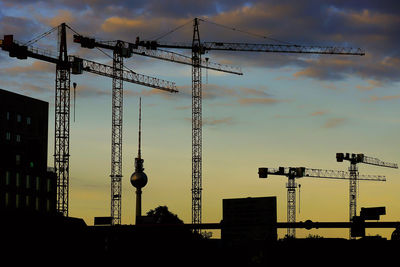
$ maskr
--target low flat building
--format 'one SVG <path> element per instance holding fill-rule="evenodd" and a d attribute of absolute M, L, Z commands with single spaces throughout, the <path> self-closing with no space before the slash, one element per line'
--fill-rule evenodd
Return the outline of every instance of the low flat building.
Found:
<path fill-rule="evenodd" d="M 244 244 L 247 242 L 269 242 L 277 240 L 277 230 L 276 226 L 277 220 L 277 216 L 276 197 L 248 197 L 250 198 L 223 199 L 223 217 L 221 233 L 221 239 L 226 244 Z"/>

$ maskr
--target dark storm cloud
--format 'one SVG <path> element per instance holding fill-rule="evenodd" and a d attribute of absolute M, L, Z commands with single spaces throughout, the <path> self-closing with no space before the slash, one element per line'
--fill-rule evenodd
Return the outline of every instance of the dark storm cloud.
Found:
<path fill-rule="evenodd" d="M 36 32 L 38 27 L 40 27 L 37 22 L 31 19 L 25 18 L 16 17 L 8 16 L 1 16 L 0 19 L 0 33 L 1 35 L 8 34 L 14 34 L 16 38 L 22 38 L 26 40 L 32 37 L 35 32 Z M 3 37 L 2 35 L 1 38 Z"/>
<path fill-rule="evenodd" d="M 143 38 L 156 38 L 187 23 L 187 25 L 161 39 L 169 42 L 176 41 L 190 42 L 192 35 L 191 19 L 198 17 L 205 19 L 200 24 L 201 37 L 203 41 L 245 42 L 256 43 L 275 43 L 277 39 L 291 44 L 310 45 L 358 47 L 365 49 L 366 57 L 352 56 L 309 56 L 272 53 L 210 53 L 214 61 L 224 61 L 234 65 L 238 62 L 245 66 L 278 68 L 290 66 L 298 67 L 295 77 L 308 77 L 324 80 L 339 80 L 354 75 L 364 78 L 386 81 L 400 81 L 398 74 L 400 66 L 400 52 L 398 46 L 400 42 L 400 1 L 382 1 L 332 0 L 328 1 L 310 0 L 289 1 L 289 0 L 250 1 L 234 0 L 217 1 L 173 0 L 167 1 L 145 0 L 126 1 L 118 0 L 110 1 L 102 0 L 20 1 L 2 0 L 3 6 L 30 9 L 33 17 L 19 18 L 4 14 L 0 19 L 0 32 L 13 32 L 23 35 L 36 31 L 40 27 L 53 27 L 64 21 L 71 25 L 80 33 L 96 36 L 101 39 L 121 39 L 133 42 L 137 35 Z M 37 12 L 41 8 L 47 12 Z"/>

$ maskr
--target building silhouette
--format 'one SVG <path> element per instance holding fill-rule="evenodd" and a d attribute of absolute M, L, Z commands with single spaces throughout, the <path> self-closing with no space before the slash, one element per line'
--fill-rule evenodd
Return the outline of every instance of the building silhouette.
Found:
<path fill-rule="evenodd" d="M 56 213 L 57 187 L 56 175 L 47 166 L 48 132 L 48 103 L 43 101 L 11 92 L 0 89 L 0 212 L 27 212 Z"/>

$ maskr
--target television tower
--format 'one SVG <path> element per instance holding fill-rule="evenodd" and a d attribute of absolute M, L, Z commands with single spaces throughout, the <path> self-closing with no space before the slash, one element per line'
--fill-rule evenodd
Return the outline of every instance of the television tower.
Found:
<path fill-rule="evenodd" d="M 147 175 L 142 171 L 144 171 L 143 164 L 144 160 L 141 157 L 141 99 L 140 97 L 139 110 L 139 124 L 138 145 L 138 155 L 135 159 L 135 171 L 131 176 L 130 180 L 132 185 L 136 188 L 136 224 L 141 216 L 141 202 L 142 188 L 146 185 L 148 180 Z"/>

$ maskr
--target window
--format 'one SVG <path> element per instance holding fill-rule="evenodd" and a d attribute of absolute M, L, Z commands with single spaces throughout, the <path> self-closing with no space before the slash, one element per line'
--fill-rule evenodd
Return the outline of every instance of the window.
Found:
<path fill-rule="evenodd" d="M 47 179 L 47 192 L 50 192 L 51 190 L 51 179 Z"/>
<path fill-rule="evenodd" d="M 20 177 L 20 173 L 17 172 L 16 175 L 16 186 L 19 187 L 21 183 L 21 182 L 20 179 L 21 181 Z"/>
<path fill-rule="evenodd" d="M 16 208 L 20 208 L 20 194 L 17 194 L 16 197 Z"/>
<path fill-rule="evenodd" d="M 6 119 L 9 120 L 10 120 L 10 112 L 6 112 Z"/>
<path fill-rule="evenodd" d="M 50 206 L 50 201 L 48 198 L 46 201 L 46 209 L 48 213 L 50 210 L 51 204 Z"/>
<path fill-rule="evenodd" d="M 21 137 L 18 133 L 16 136 L 16 142 L 21 142 Z"/>
<path fill-rule="evenodd" d="M 31 180 L 29 175 L 26 175 L 26 188 L 29 189 L 31 185 L 30 184 L 30 180 Z"/>
<path fill-rule="evenodd" d="M 40 177 L 36 177 L 36 190 L 39 191 L 40 189 Z"/>
<path fill-rule="evenodd" d="M 10 141 L 11 139 L 11 133 L 10 132 L 6 132 L 6 140 Z"/>
<path fill-rule="evenodd" d="M 35 209 L 38 211 L 40 207 L 39 197 L 36 197 L 35 200 Z"/>
<path fill-rule="evenodd" d="M 17 114 L 17 122 L 21 122 L 22 118 L 23 117 L 19 114 Z"/>
<path fill-rule="evenodd" d="M 21 157 L 18 153 L 16 156 L 16 165 L 20 165 L 21 161 Z"/>
<path fill-rule="evenodd" d="M 31 117 L 27 117 L 26 119 L 26 123 L 27 125 L 31 125 Z"/>
<path fill-rule="evenodd" d="M 10 203 L 9 204 L 10 200 L 10 197 L 8 192 L 6 192 L 5 195 L 5 206 L 8 207 L 9 207 Z"/>
<path fill-rule="evenodd" d="M 30 196 L 28 195 L 26 195 L 25 200 L 25 206 L 28 207 L 30 206 Z"/>
<path fill-rule="evenodd" d="M 5 176 L 6 180 L 6 185 L 10 185 L 10 172 L 8 171 L 6 171 L 6 178 Z"/>

